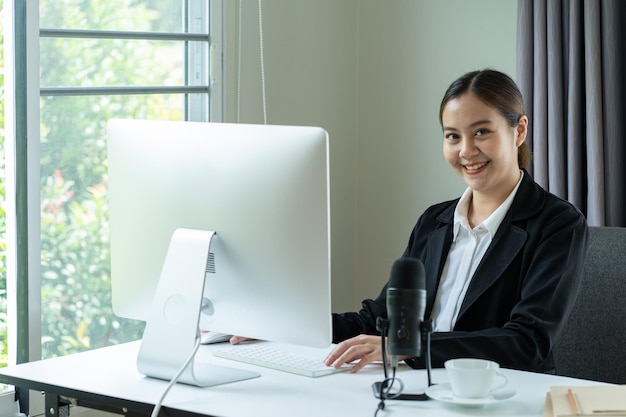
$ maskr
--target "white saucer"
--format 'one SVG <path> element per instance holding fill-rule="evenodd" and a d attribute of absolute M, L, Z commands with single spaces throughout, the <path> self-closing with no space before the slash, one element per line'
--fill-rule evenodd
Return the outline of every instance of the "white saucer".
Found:
<path fill-rule="evenodd" d="M 517 393 L 514 389 L 509 388 L 505 388 L 492 392 L 489 396 L 481 398 L 462 398 L 454 396 L 449 383 L 448 383 L 429 386 L 425 392 L 428 397 L 438 401 L 464 406 L 481 406 L 489 404 L 497 403 L 509 400 L 515 397 Z"/>

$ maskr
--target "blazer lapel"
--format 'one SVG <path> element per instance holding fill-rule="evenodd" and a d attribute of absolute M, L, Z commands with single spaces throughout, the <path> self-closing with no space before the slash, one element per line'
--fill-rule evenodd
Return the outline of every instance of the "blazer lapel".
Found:
<path fill-rule="evenodd" d="M 435 301 L 435 296 L 438 289 L 441 274 L 451 242 L 451 225 L 449 224 L 445 227 L 436 229 L 428 235 L 427 252 L 424 265 L 426 276 L 426 290 L 427 298 L 426 315 L 429 316 Z"/>
<path fill-rule="evenodd" d="M 499 279 L 506 269 L 522 248 L 527 238 L 527 232 L 523 227 L 517 226 L 518 222 L 531 216 L 542 210 L 545 200 L 545 193 L 541 187 L 534 182 L 529 174 L 524 169 L 524 176 L 509 212 L 505 218 L 473 276 L 459 313 L 460 318 L 485 290 Z"/>
<path fill-rule="evenodd" d="M 505 230 L 501 230 L 502 233 L 497 233 L 472 277 L 472 279 L 459 312 L 459 317 L 478 299 L 483 292 L 499 279 L 511 262 L 522 248 L 527 237 L 527 231 L 509 223 L 506 225 L 502 223 L 501 228 L 505 226 Z"/>

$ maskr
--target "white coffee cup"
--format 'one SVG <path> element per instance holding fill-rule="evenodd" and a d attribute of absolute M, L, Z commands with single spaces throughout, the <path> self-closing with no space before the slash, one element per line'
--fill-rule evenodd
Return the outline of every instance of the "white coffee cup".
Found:
<path fill-rule="evenodd" d="M 490 393 L 507 385 L 508 381 L 507 376 L 499 372 L 499 364 L 493 361 L 480 359 L 462 358 L 449 360 L 444 363 L 450 382 L 453 395 L 462 398 L 482 398 L 487 397 Z M 497 376 L 502 380 L 501 384 L 494 386 L 494 382 Z"/>

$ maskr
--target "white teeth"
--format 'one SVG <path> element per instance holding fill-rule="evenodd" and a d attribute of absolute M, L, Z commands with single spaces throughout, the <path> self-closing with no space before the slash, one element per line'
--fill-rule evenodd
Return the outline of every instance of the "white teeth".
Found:
<path fill-rule="evenodd" d="M 480 168 L 486 165 L 487 163 L 488 162 L 484 162 L 482 163 L 481 163 L 473 165 L 465 165 L 466 169 L 471 170 L 475 170 Z"/>

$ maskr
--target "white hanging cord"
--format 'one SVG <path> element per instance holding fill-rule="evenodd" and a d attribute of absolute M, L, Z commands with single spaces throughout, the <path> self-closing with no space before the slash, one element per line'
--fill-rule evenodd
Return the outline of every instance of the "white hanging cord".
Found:
<path fill-rule="evenodd" d="M 242 46 L 242 0 L 239 0 L 239 13 L 238 20 L 239 20 L 238 27 L 238 48 L 237 71 L 237 91 L 236 96 L 237 112 L 236 119 L 237 123 L 240 123 L 241 115 L 241 68 Z"/>
<path fill-rule="evenodd" d="M 262 0 L 258 0 L 259 29 L 260 56 L 261 74 L 262 100 L 263 108 L 263 112 L 264 124 L 267 124 L 267 111 L 266 98 L 265 79 L 264 56 L 263 32 L 262 9 Z"/>
<path fill-rule="evenodd" d="M 241 122 L 241 100 L 242 48 L 242 44 L 243 0 L 239 0 L 238 47 L 237 72 L 236 113 L 237 124 Z M 260 56 L 261 78 L 262 110 L 263 108 L 263 120 L 264 124 L 267 124 L 267 110 L 266 87 L 265 76 L 264 53 L 263 28 L 262 7 L 262 0 L 258 0 L 259 32 L 259 48 Z"/>

